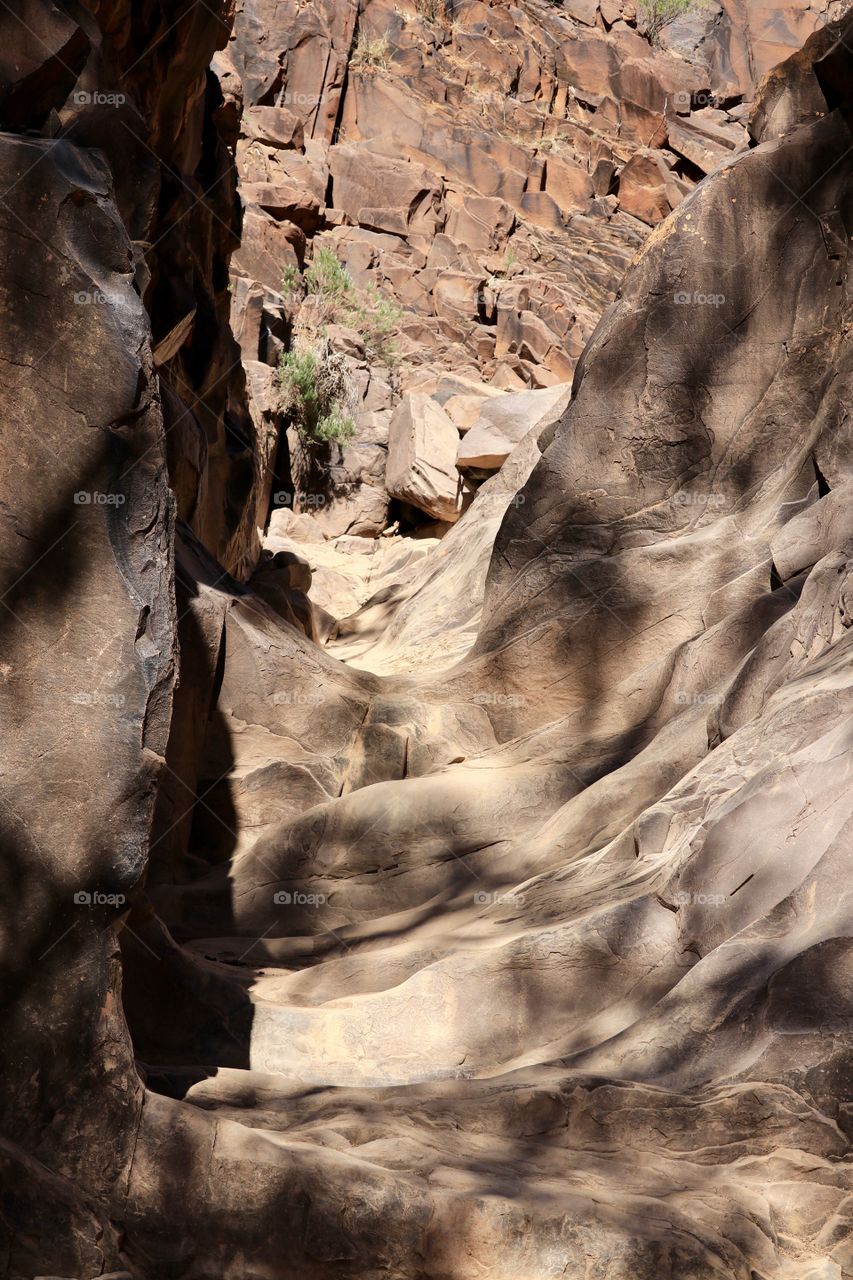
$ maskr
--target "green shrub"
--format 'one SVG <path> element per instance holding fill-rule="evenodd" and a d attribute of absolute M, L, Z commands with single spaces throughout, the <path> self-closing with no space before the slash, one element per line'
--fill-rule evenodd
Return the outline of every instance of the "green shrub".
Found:
<path fill-rule="evenodd" d="M 282 275 L 282 293 L 289 294 L 295 292 L 299 286 L 301 278 L 298 268 L 292 264 L 285 265 Z"/>
<path fill-rule="evenodd" d="M 394 302 L 384 296 L 374 284 L 360 289 L 329 247 L 317 245 L 312 262 L 301 278 L 293 266 L 283 271 L 283 289 L 291 293 L 303 278 L 307 296 L 315 302 L 310 311 L 306 308 L 300 317 L 295 348 L 282 354 L 279 367 L 280 407 L 307 442 L 345 445 L 356 433 L 353 386 L 344 355 L 334 350 L 326 335 L 326 324 L 339 322 L 359 332 L 368 358 L 393 366 L 397 358 L 394 340 L 403 312 Z"/>
<path fill-rule="evenodd" d="M 660 37 L 664 29 L 679 17 L 688 12 L 702 7 L 703 0 L 639 0 L 637 8 L 645 31 L 651 43 L 655 45 L 660 44 Z"/>
<path fill-rule="evenodd" d="M 319 442 L 332 442 L 342 444 L 348 443 L 354 436 L 356 432 L 356 426 L 354 420 L 336 408 L 329 413 L 321 417 L 318 421 L 314 435 Z"/>
<path fill-rule="evenodd" d="M 393 301 L 385 297 L 373 283 L 360 289 L 329 247 L 317 246 L 312 264 L 305 273 L 305 282 L 308 295 L 316 299 L 315 320 L 321 331 L 327 323 L 341 323 L 357 331 L 364 342 L 366 353 L 370 359 L 382 361 L 390 367 L 397 361 L 394 339 L 404 312 Z"/>
<path fill-rule="evenodd" d="M 404 312 L 396 303 L 382 295 L 374 283 L 358 292 L 346 309 L 345 316 L 347 324 L 358 332 L 364 342 L 368 357 L 379 360 L 389 366 L 396 362 L 397 354 L 394 339 Z"/>
<path fill-rule="evenodd" d="M 347 443 L 356 434 L 356 425 L 349 410 L 350 394 L 345 363 L 342 356 L 334 352 L 327 341 L 316 347 L 285 352 L 281 355 L 279 374 L 283 411 L 289 413 L 297 429 L 303 437 L 316 443 Z"/>
<path fill-rule="evenodd" d="M 308 292 L 332 301 L 342 302 L 355 288 L 351 277 L 330 248 L 323 246 L 317 246 L 312 263 L 305 273 L 305 281 Z"/>

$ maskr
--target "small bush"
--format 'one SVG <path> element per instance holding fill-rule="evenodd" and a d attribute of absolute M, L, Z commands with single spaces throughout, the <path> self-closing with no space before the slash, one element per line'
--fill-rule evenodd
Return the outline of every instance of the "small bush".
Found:
<path fill-rule="evenodd" d="M 332 442 L 340 444 L 344 444 L 350 441 L 356 433 L 356 428 L 354 420 L 336 408 L 319 419 L 314 434 L 314 438 L 321 442 Z"/>
<path fill-rule="evenodd" d="M 342 303 L 354 290 L 354 285 L 351 277 L 330 248 L 323 246 L 317 246 L 312 263 L 305 273 L 305 281 L 308 292 L 330 301 Z"/>
<path fill-rule="evenodd" d="M 396 362 L 397 354 L 394 339 L 404 312 L 396 303 L 382 295 L 374 283 L 363 290 L 359 290 L 348 306 L 346 312 L 346 322 L 358 332 L 365 344 L 365 350 L 369 358 L 376 359 L 390 366 Z"/>
<path fill-rule="evenodd" d="M 327 341 L 315 348 L 288 351 L 282 354 L 279 373 L 283 411 L 289 413 L 297 429 L 304 438 L 317 443 L 346 443 L 355 436 L 356 426 L 349 409 L 350 393 L 344 358 L 333 351 Z"/>
<path fill-rule="evenodd" d="M 297 267 L 292 264 L 288 264 L 284 269 L 282 275 L 282 292 L 289 295 L 298 289 L 301 277 Z"/>
<path fill-rule="evenodd" d="M 384 362 L 390 369 L 397 360 L 394 338 L 403 312 L 394 302 L 383 296 L 374 284 L 360 289 L 329 247 L 317 245 L 312 263 L 301 277 L 292 266 L 283 271 L 283 289 L 291 293 L 303 280 L 307 297 L 312 300 L 311 308 L 302 308 L 295 348 L 282 354 L 279 368 L 280 406 L 306 442 L 345 445 L 356 435 L 354 389 L 344 355 L 334 350 L 326 335 L 326 325 L 339 322 L 359 332 L 368 358 Z"/>
<path fill-rule="evenodd" d="M 396 362 L 396 350 L 394 340 L 403 312 L 394 302 L 384 296 L 374 284 L 361 288 L 357 287 L 349 273 L 327 246 L 317 246 L 312 264 L 305 273 L 306 294 L 315 299 L 314 322 L 321 332 L 326 324 L 339 322 L 357 331 L 364 342 L 366 354 L 372 359 L 381 361 L 390 366 Z"/>
<path fill-rule="evenodd" d="M 416 0 L 416 6 L 418 14 L 427 21 L 446 25 L 449 20 L 448 6 L 446 0 Z"/>
<path fill-rule="evenodd" d="M 357 39 L 350 65 L 352 69 L 365 72 L 387 71 L 390 64 L 391 45 L 387 35 L 371 38 L 361 31 Z"/>
<path fill-rule="evenodd" d="M 644 30 L 653 45 L 659 45 L 662 31 L 679 17 L 690 11 L 702 8 L 702 0 L 638 0 L 638 15 L 641 19 Z"/>

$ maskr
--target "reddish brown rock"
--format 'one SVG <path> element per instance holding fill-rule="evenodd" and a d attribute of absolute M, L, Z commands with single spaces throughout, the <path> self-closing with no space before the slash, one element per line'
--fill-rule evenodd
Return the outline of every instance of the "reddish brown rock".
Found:
<path fill-rule="evenodd" d="M 668 168 L 658 153 L 647 150 L 632 157 L 619 176 L 618 195 L 620 208 L 653 227 L 667 216 L 678 199 L 670 199 L 672 179 Z"/>
<path fill-rule="evenodd" d="M 556 203 L 563 214 L 574 210 L 583 209 L 593 194 L 592 183 L 589 173 L 578 165 L 568 162 L 557 156 L 549 156 L 546 163 L 545 191 Z"/>

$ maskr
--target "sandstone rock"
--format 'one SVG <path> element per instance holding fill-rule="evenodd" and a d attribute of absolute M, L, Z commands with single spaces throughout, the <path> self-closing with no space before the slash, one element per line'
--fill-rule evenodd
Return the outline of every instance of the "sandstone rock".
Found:
<path fill-rule="evenodd" d="M 484 304 L 483 292 L 485 287 L 485 280 L 483 276 L 469 275 L 459 272 L 445 272 L 438 279 L 433 290 L 433 302 L 436 316 L 463 321 L 476 321 Z"/>
<path fill-rule="evenodd" d="M 421 394 L 411 393 L 403 398 L 391 421 L 385 484 L 390 495 L 409 503 L 437 519 L 456 520 L 460 514 L 458 478 L 455 465 L 458 433 L 452 421 L 436 402 Z"/>
<path fill-rule="evenodd" d="M 421 165 L 394 162 L 351 145 L 341 145 L 332 149 L 330 159 L 333 198 L 339 207 L 351 210 L 357 221 L 368 225 L 377 221 L 375 210 L 396 211 L 401 220 L 402 235 L 411 227 L 416 231 L 422 226 L 425 213 L 424 206 L 437 207 L 441 197 L 441 188 L 431 173 Z M 365 210 L 373 211 L 365 217 Z"/>
<path fill-rule="evenodd" d="M 245 137 L 279 148 L 302 150 L 304 143 L 304 129 L 302 121 L 285 106 L 247 106 L 241 117 L 241 126 Z"/>
<path fill-rule="evenodd" d="M 583 209 L 593 194 L 591 176 L 579 166 L 567 162 L 556 156 L 549 156 L 546 166 L 546 193 L 552 197 L 564 214 L 576 209 Z"/>
<path fill-rule="evenodd" d="M 543 390 L 536 390 L 487 400 L 482 404 L 479 416 L 463 438 L 457 453 L 457 465 L 460 469 L 469 468 L 486 471 L 498 470 L 515 447 L 529 431 L 538 433 L 561 418 L 571 396 L 571 386 L 563 384 Z"/>
<path fill-rule="evenodd" d="M 558 229 L 562 227 L 562 222 L 560 206 L 553 196 L 543 191 L 525 192 L 521 198 L 521 208 L 525 216 L 535 225 L 551 229 Z"/>
<path fill-rule="evenodd" d="M 444 236 L 428 269 L 429 230 L 408 238 L 335 222 L 364 280 L 405 242 L 414 272 L 491 274 L 501 356 L 470 321 L 409 319 L 418 343 L 401 414 L 410 487 L 447 502 L 446 478 L 419 471 L 418 429 L 457 443 L 447 407 L 479 371 L 496 383 L 544 380 L 591 335 L 563 418 L 528 433 L 459 519 L 415 537 L 325 537 L 340 513 L 276 512 L 270 549 L 286 554 L 274 609 L 248 580 L 272 470 L 266 326 L 291 322 L 277 286 L 287 255 L 252 208 L 244 274 L 235 307 L 246 368 L 227 329 L 226 271 L 236 235 L 234 177 L 218 125 L 234 143 L 238 103 L 294 110 L 306 136 L 385 149 L 515 210 L 543 185 L 534 116 L 570 115 L 579 164 L 649 162 L 674 206 L 689 167 L 621 132 L 619 22 L 637 13 L 607 3 L 608 34 L 590 11 L 458 3 L 446 28 L 409 1 L 303 5 L 245 0 L 222 99 L 205 68 L 232 15 L 223 6 L 178 4 L 171 29 L 154 2 L 54 7 L 29 0 L 12 19 L 3 97 L 3 397 L 11 429 L 0 449 L 4 643 L 0 693 L 9 726 L 3 761 L 4 886 L 0 1256 L 10 1277 L 123 1275 L 324 1280 L 334 1272 L 392 1280 L 596 1276 L 617 1280 L 841 1280 L 850 1269 L 851 795 L 850 295 L 850 22 L 825 34 L 761 90 L 752 151 L 735 152 L 648 238 L 629 213 L 575 212 L 567 229 L 521 223 L 511 236 L 520 261 Z M 703 36 L 713 87 L 751 93 L 753 68 L 821 21 L 821 8 L 726 3 Z M 398 375 L 353 367 L 365 437 L 326 462 L 343 508 L 374 485 Z M 356 18 L 401 43 L 386 72 L 346 77 Z M 502 90 L 516 82 L 524 102 L 475 124 L 477 74 L 453 61 L 460 38 Z M 355 605 L 325 654 L 309 630 L 306 559 L 314 592 Z M 129 98 L 120 117 L 72 97 L 119 85 Z M 555 96 L 572 58 L 608 83 Z M 657 116 L 658 53 L 637 107 Z M 186 515 L 174 592 L 174 506 Z"/>
<path fill-rule="evenodd" d="M 176 655 L 172 546 L 174 503 L 167 483 L 165 438 L 152 357 L 152 329 L 134 282 L 132 245 L 118 208 L 108 154 L 62 139 L 2 134 L 0 164 L 5 195 L 1 401 L 10 420 L 15 413 L 22 432 L 5 432 L 0 451 L 3 535 L 0 556 L 5 629 L 0 700 L 11 732 L 1 771 L 6 924 L 0 962 L 4 992 L 2 1136 L 4 1268 L 19 1274 L 118 1268 L 126 1257 L 108 1205 L 129 1166 L 144 1096 L 120 1010 L 120 978 L 114 930 L 147 865 L 156 792 L 168 738 Z M 45 6 L 27 5 L 21 14 L 17 96 L 6 100 L 17 128 L 36 124 L 65 100 L 91 49 L 85 32 Z M 154 205 L 148 171 L 121 197 L 124 210 Z M 37 755 L 44 761 L 40 779 L 31 770 Z"/>
<path fill-rule="evenodd" d="M 500 199 L 467 194 L 460 197 L 460 203 L 455 207 L 451 196 L 448 200 L 450 206 L 446 226 L 446 233 L 450 239 L 474 251 L 497 248 L 514 228 L 515 216 L 511 208 Z"/>
<path fill-rule="evenodd" d="M 275 186 L 265 183 L 245 183 L 242 190 L 243 197 L 247 204 L 271 214 L 278 221 L 286 221 L 309 233 L 316 231 L 321 225 L 321 204 L 315 195 L 310 191 L 290 183 L 285 186 Z"/>
<path fill-rule="evenodd" d="M 498 315 L 496 355 L 500 357 L 508 353 L 512 353 L 539 363 L 543 362 L 557 340 L 555 335 L 535 313 L 527 309 L 517 312 L 509 308 L 500 308 Z"/>
<path fill-rule="evenodd" d="M 657 152 L 647 150 L 632 157 L 619 176 L 618 196 L 620 208 L 650 225 L 655 225 L 668 216 L 675 202 L 670 200 L 671 176 L 664 162 Z"/>
<path fill-rule="evenodd" d="M 710 119 L 701 112 L 696 112 L 687 121 L 671 122 L 668 131 L 669 142 L 672 149 L 690 160 L 705 173 L 709 173 L 732 154 L 733 149 L 746 143 L 745 132 L 736 125 L 726 130 L 720 128 L 716 120 Z"/>

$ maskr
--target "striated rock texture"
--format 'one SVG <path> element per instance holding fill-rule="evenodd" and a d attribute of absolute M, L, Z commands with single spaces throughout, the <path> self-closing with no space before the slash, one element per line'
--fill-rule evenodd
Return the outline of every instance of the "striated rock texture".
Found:
<path fill-rule="evenodd" d="M 2 505 L 2 702 L 9 728 L 0 774 L 3 845 L 0 1274 L 13 1278 L 364 1280 L 843 1280 L 853 1273 L 851 1129 L 851 559 L 850 289 L 853 19 L 821 30 L 759 90 L 748 149 L 734 150 L 648 238 L 579 361 L 569 404 L 531 409 L 529 427 L 437 544 L 365 551 L 340 539 L 333 564 L 278 544 L 248 586 L 272 446 L 243 403 L 239 368 L 225 408 L 209 383 L 229 342 L 222 292 L 228 260 L 199 168 L 213 156 L 230 184 L 226 144 L 238 140 L 234 85 L 220 97 L 204 69 L 233 15 L 206 5 L 115 4 L 88 9 L 33 4 L 9 48 L 0 222 L 4 233 Z M 349 120 L 343 84 L 358 67 L 354 16 L 342 5 L 324 50 L 324 102 L 310 119 L 257 118 L 287 155 Z M 374 593 L 335 641 L 349 665 L 314 642 L 323 619 L 305 601 L 343 556 L 382 562 L 351 580 Z M 504 397 L 436 381 L 435 394 L 409 385 L 403 413 L 435 402 L 460 435 L 510 422 Z M 744 92 L 769 15 L 727 40 L 716 17 L 678 33 Z M 189 482 L 165 406 L 195 368 L 211 451 Z M 126 107 L 171 175 L 166 187 L 107 136 Z M 296 85 L 314 84 L 318 12 L 300 8 L 288 43 Z M 259 98 L 282 90 L 279 55 L 261 37 L 239 76 Z M 608 49 L 627 7 L 573 3 L 566 9 Z M 187 266 L 196 314 L 160 324 L 156 300 L 180 279 Z M 175 214 L 175 168 L 201 182 L 199 213 Z M 84 104 L 101 141 L 72 129 Z M 502 9 L 479 6 L 483 38 Z"/>

